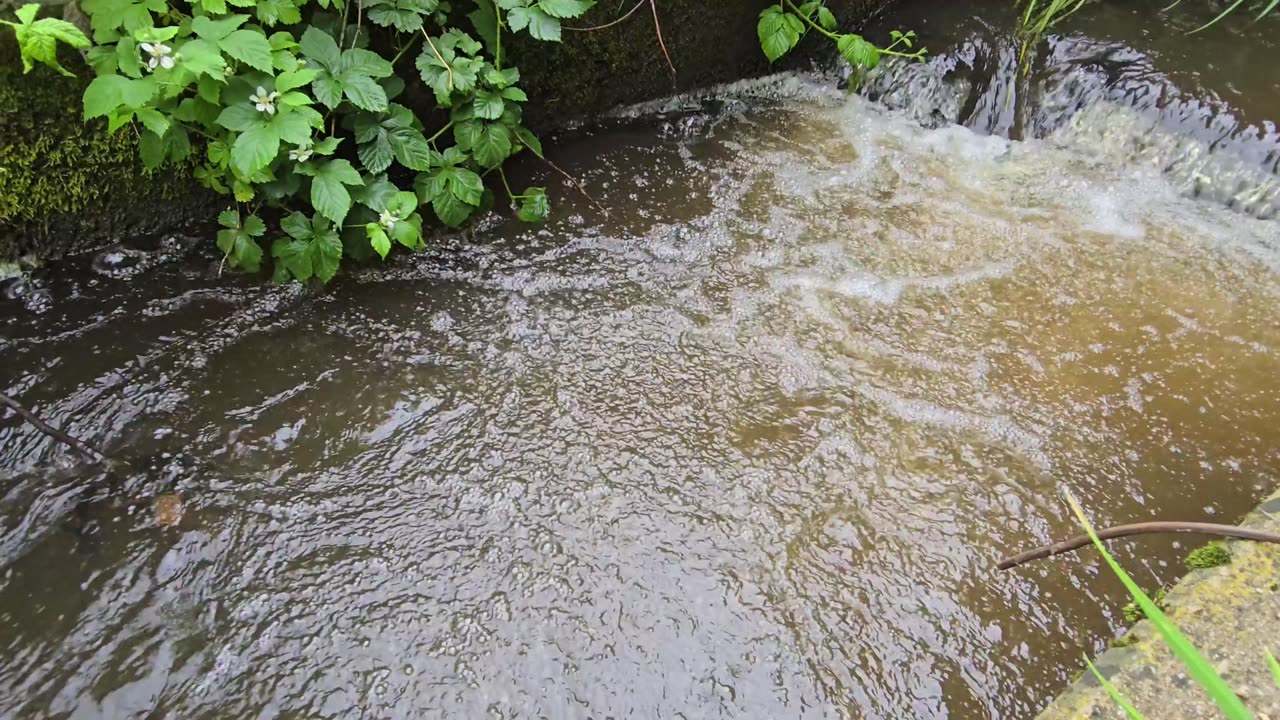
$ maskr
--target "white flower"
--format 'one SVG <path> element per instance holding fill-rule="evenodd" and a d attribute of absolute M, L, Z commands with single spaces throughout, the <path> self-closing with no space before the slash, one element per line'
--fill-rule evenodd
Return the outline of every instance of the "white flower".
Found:
<path fill-rule="evenodd" d="M 398 219 L 394 214 L 387 210 L 381 212 L 379 218 L 379 222 L 384 228 L 388 230 L 392 229 Z"/>
<path fill-rule="evenodd" d="M 263 112 L 269 115 L 273 115 L 276 109 L 274 103 L 279 96 L 279 92 L 272 92 L 268 94 L 266 90 L 261 86 L 257 86 L 255 95 L 250 96 L 249 100 L 254 104 L 256 110 Z"/>
<path fill-rule="evenodd" d="M 170 69 L 174 67 L 175 62 L 171 47 L 159 42 L 155 43 L 144 43 L 140 44 L 141 49 L 150 55 L 147 65 L 151 70 L 161 67 L 165 69 Z"/>
<path fill-rule="evenodd" d="M 313 153 L 313 148 L 309 145 L 299 145 L 297 149 L 289 151 L 289 159 L 299 162 L 304 162 L 310 159 Z"/>

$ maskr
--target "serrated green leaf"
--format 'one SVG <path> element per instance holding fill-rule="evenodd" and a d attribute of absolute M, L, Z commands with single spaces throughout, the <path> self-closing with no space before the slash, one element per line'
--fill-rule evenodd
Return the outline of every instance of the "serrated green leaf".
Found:
<path fill-rule="evenodd" d="M 512 10 L 508 16 L 508 25 L 514 31 L 527 30 L 533 38 L 544 41 L 561 42 L 561 27 L 560 20 L 548 14 L 539 7 L 534 7 L 519 7 Z"/>
<path fill-rule="evenodd" d="M 308 59 L 333 72 L 337 70 L 341 57 L 341 53 L 334 37 L 314 26 L 310 26 L 304 32 L 299 43 L 302 54 Z"/>
<path fill-rule="evenodd" d="M 297 5 L 291 0 L 256 0 L 255 9 L 258 20 L 268 27 L 278 24 L 293 25 L 301 22 L 301 14 Z"/>
<path fill-rule="evenodd" d="M 281 73 L 276 77 L 275 84 L 275 90 L 279 92 L 284 93 L 305 86 L 315 80 L 319 74 L 317 70 L 306 68 Z"/>
<path fill-rule="evenodd" d="M 380 78 L 389 76 L 393 73 L 393 69 L 389 61 L 374 52 L 360 48 L 353 48 L 343 52 L 337 67 L 337 74 L 343 77 L 350 76 L 366 76 L 374 78 Z"/>
<path fill-rule="evenodd" d="M 216 124 L 233 131 L 242 132 L 252 127 L 266 123 L 266 119 L 262 113 L 246 103 L 238 103 L 224 108 L 215 120 Z"/>
<path fill-rule="evenodd" d="M 362 109 L 373 112 L 382 112 L 388 108 L 388 100 L 382 87 L 371 77 L 365 75 L 351 74 L 344 74 L 338 77 L 344 94 L 353 104 Z"/>
<path fill-rule="evenodd" d="M 763 51 L 770 62 L 774 62 L 792 49 L 798 42 L 804 30 L 803 22 L 796 16 L 782 10 L 779 5 L 767 7 L 760 15 L 757 26 L 758 38 Z"/>
<path fill-rule="evenodd" d="M 352 201 L 346 185 L 363 185 L 363 180 L 346 159 L 335 159 L 318 166 L 312 180 L 311 198 L 313 206 L 323 216 L 340 225 L 351 208 Z"/>
<path fill-rule="evenodd" d="M 197 17 L 192 20 L 191 26 L 192 32 L 201 38 L 216 42 L 228 36 L 248 20 L 246 15 L 233 15 L 219 20 L 213 20 L 204 16 Z"/>
<path fill-rule="evenodd" d="M 543 151 L 541 142 L 531 131 L 522 126 L 516 126 L 513 131 L 518 141 L 539 157 L 543 157 Z"/>
<path fill-rule="evenodd" d="M 512 142 L 512 134 L 510 129 L 499 123 L 490 122 L 483 125 L 483 129 L 476 138 L 471 148 L 472 155 L 480 165 L 487 168 L 498 166 L 511 155 L 513 149 Z"/>
<path fill-rule="evenodd" d="M 86 89 L 83 97 L 84 113 L 85 119 L 110 115 L 120 107 L 135 108 L 144 106 L 155 95 L 156 87 L 153 78 L 135 79 L 114 75 L 104 75 L 94 79 Z"/>
<path fill-rule="evenodd" d="M 384 261 L 391 248 L 391 242 L 384 229 L 379 223 L 368 223 L 366 226 L 366 232 L 371 246 L 379 255 Z"/>
<path fill-rule="evenodd" d="M 433 153 L 428 143 L 421 133 L 411 128 L 397 128 L 386 135 L 395 158 L 397 162 L 409 169 L 423 171 L 430 169 L 433 157 Z"/>
<path fill-rule="evenodd" d="M 485 91 L 478 92 L 473 103 L 473 111 L 475 116 L 479 118 L 490 119 L 497 119 L 501 117 L 505 105 L 503 97 L 498 91 Z"/>
<path fill-rule="evenodd" d="M 138 109 L 135 114 L 136 118 L 150 131 L 159 137 L 163 137 L 168 130 L 170 122 L 163 114 L 152 108 L 147 107 Z"/>
<path fill-rule="evenodd" d="M 829 31 L 833 31 L 837 28 L 838 24 L 837 20 L 831 10 L 824 6 L 818 7 L 818 24 L 825 29 Z"/>
<path fill-rule="evenodd" d="M 270 125 L 277 136 L 281 141 L 300 146 L 310 145 L 313 127 L 303 112 L 295 112 L 279 113 L 270 120 Z"/>
<path fill-rule="evenodd" d="M 162 137 L 150 130 L 144 130 L 139 136 L 139 155 L 146 170 L 156 170 L 163 164 L 166 154 Z"/>
<path fill-rule="evenodd" d="M 452 227 L 460 226 L 475 210 L 475 206 L 464 203 L 451 193 L 443 193 L 431 201 L 432 208 L 438 218 L 444 223 Z"/>
<path fill-rule="evenodd" d="M 271 73 L 273 68 L 270 44 L 263 33 L 251 30 L 242 29 L 236 30 L 225 37 L 217 41 L 220 48 L 229 56 L 265 73 Z"/>
<path fill-rule="evenodd" d="M 594 5 L 594 0 L 538 0 L 537 6 L 548 15 L 555 18 L 575 18 L 580 16 Z"/>
<path fill-rule="evenodd" d="M 380 173 L 386 170 L 394 160 L 394 153 L 386 130 L 380 129 L 372 137 L 373 139 L 358 145 L 357 154 L 362 164 L 371 173 Z"/>
<path fill-rule="evenodd" d="M 178 48 L 177 52 L 180 65 L 196 76 L 206 76 L 220 80 L 222 79 L 225 66 L 221 51 L 212 41 L 197 38 L 189 41 Z"/>
<path fill-rule="evenodd" d="M 852 66 L 867 69 L 874 69 L 879 63 L 879 51 L 875 46 L 856 34 L 847 34 L 839 37 L 837 41 L 837 47 L 840 53 Z"/>
<path fill-rule="evenodd" d="M 267 167 L 278 154 L 280 139 L 272 125 L 264 123 L 249 127 L 237 137 L 231 148 L 231 167 L 240 177 L 247 178 Z"/>
<path fill-rule="evenodd" d="M 549 216 L 550 210 L 549 201 L 545 189 L 538 187 L 527 188 L 521 197 L 521 201 L 517 211 L 518 218 L 525 222 L 541 222 Z"/>
<path fill-rule="evenodd" d="M 399 188 L 381 175 L 365 177 L 365 186 L 355 188 L 351 193 L 354 201 L 374 211 L 380 211 L 387 208 L 387 202 L 399 192 Z"/>
<path fill-rule="evenodd" d="M 312 84 L 312 89 L 317 100 L 330 109 L 335 108 L 341 102 L 342 94 L 342 87 L 338 80 L 326 72 L 317 77 Z"/>

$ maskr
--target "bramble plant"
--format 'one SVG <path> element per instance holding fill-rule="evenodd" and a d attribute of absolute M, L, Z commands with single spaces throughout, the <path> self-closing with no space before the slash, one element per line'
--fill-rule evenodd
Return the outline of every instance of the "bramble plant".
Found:
<path fill-rule="evenodd" d="M 84 48 L 90 45 L 89 39 L 74 25 L 64 20 L 53 18 L 36 19 L 40 6 L 33 3 L 24 5 L 16 10 L 17 23 L 0 19 L 0 24 L 10 25 L 14 30 L 25 74 L 33 69 L 33 61 L 47 65 L 64 76 L 73 75 L 60 65 L 56 57 L 58 42 L 64 43 L 74 48 Z"/>
<path fill-rule="evenodd" d="M 870 70 L 878 65 L 882 56 L 892 56 L 922 60 L 926 54 L 926 48 L 912 49 L 916 33 L 895 31 L 891 33 L 891 44 L 880 48 L 857 34 L 838 33 L 838 22 L 834 14 L 825 5 L 825 0 L 811 0 L 798 6 L 791 0 L 783 0 L 778 4 L 770 5 L 761 12 L 757 26 L 757 32 L 762 50 L 771 63 L 786 55 L 811 30 L 825 36 L 836 43 L 839 52 L 857 71 Z"/>
<path fill-rule="evenodd" d="M 140 156 L 147 169 L 186 162 L 203 185 L 234 197 L 236 208 L 221 213 L 217 244 L 229 266 L 252 272 L 261 268 L 267 239 L 276 280 L 331 280 L 344 258 L 386 257 L 394 244 L 420 249 L 425 213 L 454 228 L 494 202 L 484 177 L 496 172 L 520 219 L 536 223 L 550 214 L 546 191 L 536 187 L 513 194 L 501 166 L 522 149 L 542 156 L 539 139 L 521 123 L 520 71 L 504 63 L 503 36 L 524 31 L 540 41 L 560 41 L 561 20 L 581 16 L 595 0 L 476 0 L 466 16 L 439 0 L 193 0 L 83 0 L 95 44 L 86 57 L 97 75 L 83 93 L 84 119 L 105 118 L 112 133 L 130 124 L 139 135 Z M 56 65 L 55 40 L 83 48 L 89 40 L 62 20 L 35 20 L 36 5 L 20 9 L 17 29 L 24 60 Z M 420 115 L 396 102 L 411 71 L 430 89 L 436 107 Z M 422 118 L 437 118 L 437 128 L 425 128 Z M 452 23 L 469 22 L 475 36 Z M 268 229 L 267 220 L 279 216 L 278 229 Z"/>

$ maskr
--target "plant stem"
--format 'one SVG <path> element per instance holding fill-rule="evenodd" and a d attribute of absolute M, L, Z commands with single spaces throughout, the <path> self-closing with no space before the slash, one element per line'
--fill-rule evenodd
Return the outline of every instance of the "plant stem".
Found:
<path fill-rule="evenodd" d="M 0 393 L 0 404 L 8 407 L 14 412 L 41 432 L 58 441 L 68 445 L 85 455 L 95 462 L 111 465 L 110 461 L 105 454 L 82 441 L 48 424 L 21 404 L 7 395 Z"/>
<path fill-rule="evenodd" d="M 499 165 L 498 171 L 504 187 L 508 195 L 512 202 L 516 202 L 516 197 L 510 187 L 504 172 Z"/>
<path fill-rule="evenodd" d="M 502 67 L 501 36 L 504 25 L 501 16 L 501 11 L 497 4 L 497 0 L 493 0 L 495 15 L 495 58 L 494 65 L 497 70 L 501 71 Z"/>
<path fill-rule="evenodd" d="M 413 36 L 409 42 L 393 57 L 391 64 L 394 65 L 410 50 L 414 47 L 418 41 L 418 36 Z"/>
<path fill-rule="evenodd" d="M 429 138 L 427 140 L 428 143 L 433 143 L 437 139 L 445 132 L 455 124 L 451 119 L 449 122 Z"/>
<path fill-rule="evenodd" d="M 424 28 L 420 28 L 422 35 L 439 61 L 445 68 L 448 75 L 449 87 L 452 92 L 454 85 L 452 68 L 445 60 L 432 41 Z"/>
<path fill-rule="evenodd" d="M 814 22 L 811 18 L 801 12 L 799 8 L 790 0 L 783 0 L 790 9 L 813 29 L 817 30 L 822 34 L 833 40 L 838 40 L 840 36 L 832 32 L 827 30 Z"/>

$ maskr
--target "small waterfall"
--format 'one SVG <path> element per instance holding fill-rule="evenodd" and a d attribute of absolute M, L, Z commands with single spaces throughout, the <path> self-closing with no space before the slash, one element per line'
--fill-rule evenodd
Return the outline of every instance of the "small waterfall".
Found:
<path fill-rule="evenodd" d="M 1142 52 L 1121 44 L 1075 36 L 1050 36 L 1024 75 L 1018 70 L 1018 47 L 1011 36 L 977 32 L 922 64 L 891 59 L 869 74 L 861 90 L 866 97 L 903 112 L 928 128 L 954 123 L 988 134 L 1017 139 L 1040 139 L 1080 149 L 1099 158 L 1155 168 L 1167 175 L 1185 194 L 1218 202 L 1255 217 L 1270 220 L 1280 211 L 1280 135 L 1272 121 L 1258 125 L 1243 121 L 1241 112 L 1212 93 L 1194 94 L 1183 90 Z"/>

